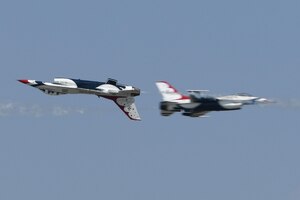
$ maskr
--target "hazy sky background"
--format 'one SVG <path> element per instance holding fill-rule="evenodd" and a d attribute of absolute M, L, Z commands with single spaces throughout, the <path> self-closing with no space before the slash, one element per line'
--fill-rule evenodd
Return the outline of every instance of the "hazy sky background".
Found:
<path fill-rule="evenodd" d="M 1 68 L 0 105 L 0 200 L 32 200 L 100 199 L 113 200 L 163 200 L 167 199 L 180 200 L 228 200 L 300 200 L 300 138 L 299 131 L 300 97 L 299 92 L 300 2 L 296 0 L 259 0 L 249 1 L 240 0 L 180 1 L 174 0 L 80 1 L 72 0 L 33 1 L 1 0 L 0 5 L 0 64 Z M 214 94 L 244 92 L 275 99 L 280 103 L 270 106 L 249 106 L 240 111 L 211 113 L 209 118 L 188 118 L 177 114 L 167 118 L 159 116 L 158 104 L 161 99 L 154 84 L 158 80 L 167 80 L 183 92 L 187 89 L 208 89 Z M 131 121 L 110 101 L 87 95 L 48 96 L 32 88 L 18 83 L 16 79 L 31 79 L 50 81 L 58 76 L 104 81 L 109 77 L 117 79 L 122 83 L 131 84 L 145 91 L 136 101 L 142 120 L 138 122 Z"/>

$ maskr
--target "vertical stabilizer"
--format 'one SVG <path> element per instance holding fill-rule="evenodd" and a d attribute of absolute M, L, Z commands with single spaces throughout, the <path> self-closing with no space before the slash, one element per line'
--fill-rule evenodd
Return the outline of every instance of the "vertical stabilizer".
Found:
<path fill-rule="evenodd" d="M 156 84 L 157 88 L 158 86 L 159 91 L 161 94 L 163 98 L 163 101 L 170 101 L 185 100 L 189 100 L 190 98 L 190 97 L 180 94 L 174 87 L 167 82 L 165 81 L 157 81 Z"/>

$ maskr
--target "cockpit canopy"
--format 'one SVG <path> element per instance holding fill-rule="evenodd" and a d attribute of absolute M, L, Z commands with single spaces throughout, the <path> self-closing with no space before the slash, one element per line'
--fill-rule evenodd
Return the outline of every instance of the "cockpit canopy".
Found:
<path fill-rule="evenodd" d="M 252 97 L 253 95 L 246 93 L 237 93 L 237 95 L 242 96 L 248 96 Z"/>

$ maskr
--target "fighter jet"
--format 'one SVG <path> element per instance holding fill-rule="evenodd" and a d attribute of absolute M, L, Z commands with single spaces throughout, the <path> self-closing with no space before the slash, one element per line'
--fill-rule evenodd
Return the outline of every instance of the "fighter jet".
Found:
<path fill-rule="evenodd" d="M 209 91 L 207 90 L 188 90 L 189 94 L 188 96 L 182 94 L 166 81 L 159 81 L 155 83 L 161 94 L 163 99 L 160 103 L 161 116 L 169 116 L 175 112 L 181 112 L 183 116 L 196 117 L 202 117 L 209 112 L 214 111 L 224 111 L 239 110 L 245 105 L 263 104 L 268 103 L 272 103 L 274 102 L 265 98 L 257 97 L 244 93 L 240 93 L 232 95 L 222 96 L 217 97 L 209 96 L 200 95 Z"/>
<path fill-rule="evenodd" d="M 141 120 L 136 107 L 134 97 L 140 95 L 140 89 L 136 88 L 136 87 L 120 84 L 114 79 L 108 79 L 107 82 L 102 82 L 85 80 L 66 78 L 54 78 L 54 81 L 52 83 L 33 80 L 22 79 L 17 81 L 36 88 L 49 95 L 77 94 L 90 94 L 95 95 L 99 97 L 103 97 L 107 99 L 113 100 L 126 115 L 132 120 Z"/>

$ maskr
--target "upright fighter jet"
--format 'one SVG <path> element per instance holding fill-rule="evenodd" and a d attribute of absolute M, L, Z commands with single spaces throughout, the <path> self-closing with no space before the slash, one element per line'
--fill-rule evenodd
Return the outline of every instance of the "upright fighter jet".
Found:
<path fill-rule="evenodd" d="M 222 96 L 217 97 L 209 96 L 203 96 L 199 95 L 203 92 L 207 92 L 209 90 L 187 90 L 191 94 L 188 96 L 182 95 L 171 85 L 165 81 L 157 81 L 156 84 L 163 98 L 163 100 L 160 104 L 161 115 L 165 116 L 169 116 L 175 112 L 182 112 L 182 115 L 192 117 L 199 117 L 203 116 L 207 113 L 213 111 L 224 111 L 237 110 L 241 109 L 245 105 L 249 105 L 260 104 L 271 103 L 274 102 L 265 98 L 257 97 L 244 93 L 240 93 L 232 95 Z"/>
<path fill-rule="evenodd" d="M 25 84 L 36 88 L 49 95 L 77 94 L 91 94 L 108 99 L 113 100 L 128 117 L 133 120 L 141 120 L 135 105 L 134 103 L 135 101 L 134 97 L 140 95 L 140 89 L 136 88 L 136 87 L 119 84 L 116 80 L 109 78 L 107 82 L 102 82 L 85 80 L 66 78 L 55 78 L 52 83 L 33 80 L 29 80 L 25 79 L 19 80 L 18 81 Z"/>

